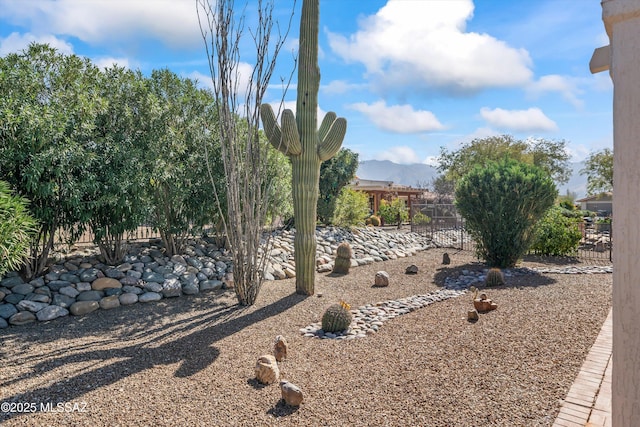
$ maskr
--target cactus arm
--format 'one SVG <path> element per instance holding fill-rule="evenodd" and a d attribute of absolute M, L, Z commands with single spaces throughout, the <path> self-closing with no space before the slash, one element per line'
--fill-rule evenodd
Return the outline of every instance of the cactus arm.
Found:
<path fill-rule="evenodd" d="M 320 127 L 318 131 L 318 134 L 320 141 L 324 140 L 331 127 L 335 120 L 336 120 L 337 116 L 335 112 L 329 111 L 324 117 Z"/>
<path fill-rule="evenodd" d="M 345 118 L 338 118 L 333 123 L 324 138 L 320 139 L 318 147 L 318 155 L 321 161 L 327 160 L 333 157 L 337 153 L 341 146 L 346 133 L 347 123 Z"/>
<path fill-rule="evenodd" d="M 276 118 L 271 105 L 266 103 L 261 105 L 260 112 L 265 134 L 273 147 L 278 150 L 286 154 L 287 148 L 285 144 L 283 144 L 281 130 L 277 123 Z"/>
<path fill-rule="evenodd" d="M 295 117 L 293 113 L 290 109 L 285 109 L 282 114 L 282 127 L 278 126 L 276 118 L 272 108 L 270 104 L 262 104 L 260 108 L 261 115 L 264 126 L 264 130 L 267 137 L 272 146 L 286 155 L 291 155 L 295 156 L 301 154 L 301 147 Z"/>
<path fill-rule="evenodd" d="M 295 116 L 291 110 L 285 109 L 282 115 L 282 137 L 287 147 L 287 151 L 285 154 L 292 156 L 297 156 L 302 153 L 302 149 Z"/>

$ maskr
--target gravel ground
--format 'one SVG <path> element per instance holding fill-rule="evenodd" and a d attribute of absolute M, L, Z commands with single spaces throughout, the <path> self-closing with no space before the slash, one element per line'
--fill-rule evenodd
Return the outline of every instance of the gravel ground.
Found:
<path fill-rule="evenodd" d="M 217 292 L 95 312 L 88 315 L 0 330 L 0 402 L 24 406 L 25 413 L 0 413 L 2 425 L 57 426 L 231 426 L 412 426 L 550 426 L 611 306 L 611 274 L 546 274 L 508 278 L 506 287 L 486 291 L 499 306 L 497 310 L 481 315 L 477 323 L 466 322 L 466 311 L 472 308 L 471 294 L 440 302 L 386 322 L 377 334 L 349 341 L 323 340 L 301 337 L 299 329 L 320 320 L 325 307 L 342 299 L 356 306 L 438 290 L 447 276 L 457 276 L 460 270 L 482 268 L 469 253 L 451 253 L 452 265 L 440 266 L 443 250 L 430 250 L 413 257 L 355 268 L 347 276 L 317 275 L 315 296 L 306 298 L 296 295 L 294 279 L 265 283 L 255 307 L 238 308 L 233 292 Z M 289 340 L 289 359 L 280 365 L 282 376 L 301 387 L 306 401 L 298 409 L 282 405 L 278 385 L 261 386 L 254 379 L 254 363 L 260 355 L 271 352 L 274 336 L 282 334 Z M 392 278 L 389 288 L 371 287 L 377 270 L 386 270 Z M 52 404 L 58 412 L 30 412 L 42 404 Z M 404 269 L 414 263 L 421 269 L 416 276 L 404 275 Z M 543 266 L 539 258 L 523 262 L 523 266 Z"/>

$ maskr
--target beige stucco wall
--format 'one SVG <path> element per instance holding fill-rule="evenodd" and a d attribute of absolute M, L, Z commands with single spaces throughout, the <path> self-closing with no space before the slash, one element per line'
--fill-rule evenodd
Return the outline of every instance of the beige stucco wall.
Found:
<path fill-rule="evenodd" d="M 637 262 L 640 257 L 640 229 L 637 225 L 637 215 L 640 210 L 640 107 L 640 0 L 606 0 L 602 3 L 605 26 L 610 37 L 611 55 L 610 71 L 614 84 L 614 193 L 613 210 L 614 214 L 613 235 L 616 239 L 613 248 L 614 271 L 613 278 L 613 349 L 612 417 L 614 427 L 634 427 L 640 425 L 640 269 Z"/>

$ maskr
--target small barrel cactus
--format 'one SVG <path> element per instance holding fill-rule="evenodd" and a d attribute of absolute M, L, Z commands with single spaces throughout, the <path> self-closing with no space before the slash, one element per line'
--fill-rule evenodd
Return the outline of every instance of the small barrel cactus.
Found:
<path fill-rule="evenodd" d="M 351 265 L 351 261 L 352 253 L 351 248 L 348 242 L 343 242 L 338 245 L 337 251 L 337 256 L 335 260 L 333 272 L 340 274 L 348 274 Z"/>
<path fill-rule="evenodd" d="M 498 268 L 491 268 L 487 273 L 485 284 L 488 287 L 492 287 L 501 286 L 505 284 L 503 275 L 502 271 Z"/>
<path fill-rule="evenodd" d="M 344 302 L 339 303 L 341 304 L 335 304 L 328 307 L 322 318 L 322 329 L 326 332 L 339 332 L 348 329 L 352 319 L 352 315 L 350 311 L 350 306 Z"/>
<path fill-rule="evenodd" d="M 372 224 L 375 228 L 376 227 L 380 226 L 381 222 L 380 218 L 378 216 L 372 215 L 372 216 L 368 218 L 371 220 L 371 226 Z"/>

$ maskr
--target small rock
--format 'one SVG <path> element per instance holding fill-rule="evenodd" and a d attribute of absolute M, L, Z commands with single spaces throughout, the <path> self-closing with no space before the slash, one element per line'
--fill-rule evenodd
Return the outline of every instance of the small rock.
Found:
<path fill-rule="evenodd" d="M 12 304 L 0 304 L 0 318 L 8 319 L 12 316 L 18 312 L 17 308 Z"/>
<path fill-rule="evenodd" d="M 85 291 L 80 293 L 76 298 L 77 301 L 93 301 L 98 302 L 103 297 L 103 293 L 100 291 L 94 290 L 90 290 L 92 291 Z"/>
<path fill-rule="evenodd" d="M 11 288 L 11 291 L 15 294 L 26 295 L 33 292 L 35 288 L 31 285 L 26 283 L 22 283 L 15 286 Z"/>
<path fill-rule="evenodd" d="M 277 362 L 281 362 L 285 360 L 287 356 L 288 344 L 284 336 L 279 335 L 275 338 L 274 349 L 274 356 Z"/>
<path fill-rule="evenodd" d="M 77 316 L 87 314 L 93 312 L 99 308 L 99 303 L 96 301 L 79 301 L 74 303 L 70 306 L 69 310 L 72 314 Z"/>
<path fill-rule="evenodd" d="M 284 380 L 280 382 L 280 386 L 283 399 L 287 405 L 294 406 L 298 406 L 302 403 L 304 398 L 302 392 L 299 387 L 294 384 Z"/>
<path fill-rule="evenodd" d="M 163 296 L 159 293 L 155 292 L 145 292 L 138 297 L 138 301 L 142 303 L 157 301 L 161 300 Z"/>
<path fill-rule="evenodd" d="M 52 304 L 59 306 L 63 308 L 68 308 L 75 302 L 76 302 L 75 298 L 70 297 L 62 294 L 54 294 Z"/>
<path fill-rule="evenodd" d="M 375 275 L 375 279 L 374 286 L 379 287 L 385 287 L 389 286 L 389 274 L 385 271 L 378 271 Z"/>
<path fill-rule="evenodd" d="M 200 291 L 205 291 L 213 289 L 220 289 L 222 288 L 224 284 L 219 280 L 206 280 L 202 282 L 200 282 Z"/>
<path fill-rule="evenodd" d="M 279 370 L 276 359 L 273 355 L 264 355 L 259 357 L 256 363 L 255 370 L 256 379 L 260 382 L 264 384 L 271 384 L 275 382 L 279 379 Z"/>
<path fill-rule="evenodd" d="M 162 293 L 165 298 L 178 297 L 182 295 L 182 286 L 179 280 L 175 279 L 167 279 L 164 283 L 162 289 Z"/>
<path fill-rule="evenodd" d="M 49 305 L 49 304 L 38 302 L 27 300 L 21 300 L 17 305 L 18 309 L 26 310 L 31 312 L 36 313 L 44 308 Z"/>
<path fill-rule="evenodd" d="M 121 305 L 130 305 L 134 304 L 138 302 L 138 295 L 134 293 L 124 293 L 118 297 Z"/>
<path fill-rule="evenodd" d="M 468 313 L 468 321 L 473 322 L 477 321 L 479 318 L 478 311 L 474 309 L 475 310 L 469 310 Z"/>
<path fill-rule="evenodd" d="M 80 292 L 75 288 L 70 286 L 69 286 L 61 288 L 58 292 L 61 293 L 59 294 L 70 296 L 68 297 L 74 298 L 78 296 Z"/>
<path fill-rule="evenodd" d="M 115 308 L 120 306 L 119 296 L 115 295 L 111 295 L 103 298 L 99 301 L 99 307 L 106 310 Z"/>
<path fill-rule="evenodd" d="M 405 271 L 405 274 L 417 274 L 418 272 L 418 267 L 415 265 L 411 265 L 407 267 Z"/>
<path fill-rule="evenodd" d="M 449 254 L 445 252 L 443 255 L 443 259 L 442 264 L 445 265 L 449 265 L 451 262 Z"/>
<path fill-rule="evenodd" d="M 100 291 L 109 288 L 121 288 L 122 284 L 117 280 L 113 278 L 106 277 L 104 278 L 99 278 L 92 282 L 91 286 L 93 290 Z M 113 269 L 116 271 L 118 270 Z M 124 273 L 123 276 L 124 278 Z"/>
<path fill-rule="evenodd" d="M 50 305 L 37 312 L 36 316 L 39 321 L 49 321 L 61 317 L 69 315 L 69 311 L 66 309 L 57 305 Z"/>
<path fill-rule="evenodd" d="M 8 327 L 9 326 L 8 322 L 3 318 L 0 318 L 0 329 L 3 329 Z"/>
<path fill-rule="evenodd" d="M 15 325 L 22 325 L 34 322 L 36 318 L 35 314 L 29 311 L 22 311 L 13 315 L 9 318 L 8 323 Z"/>

